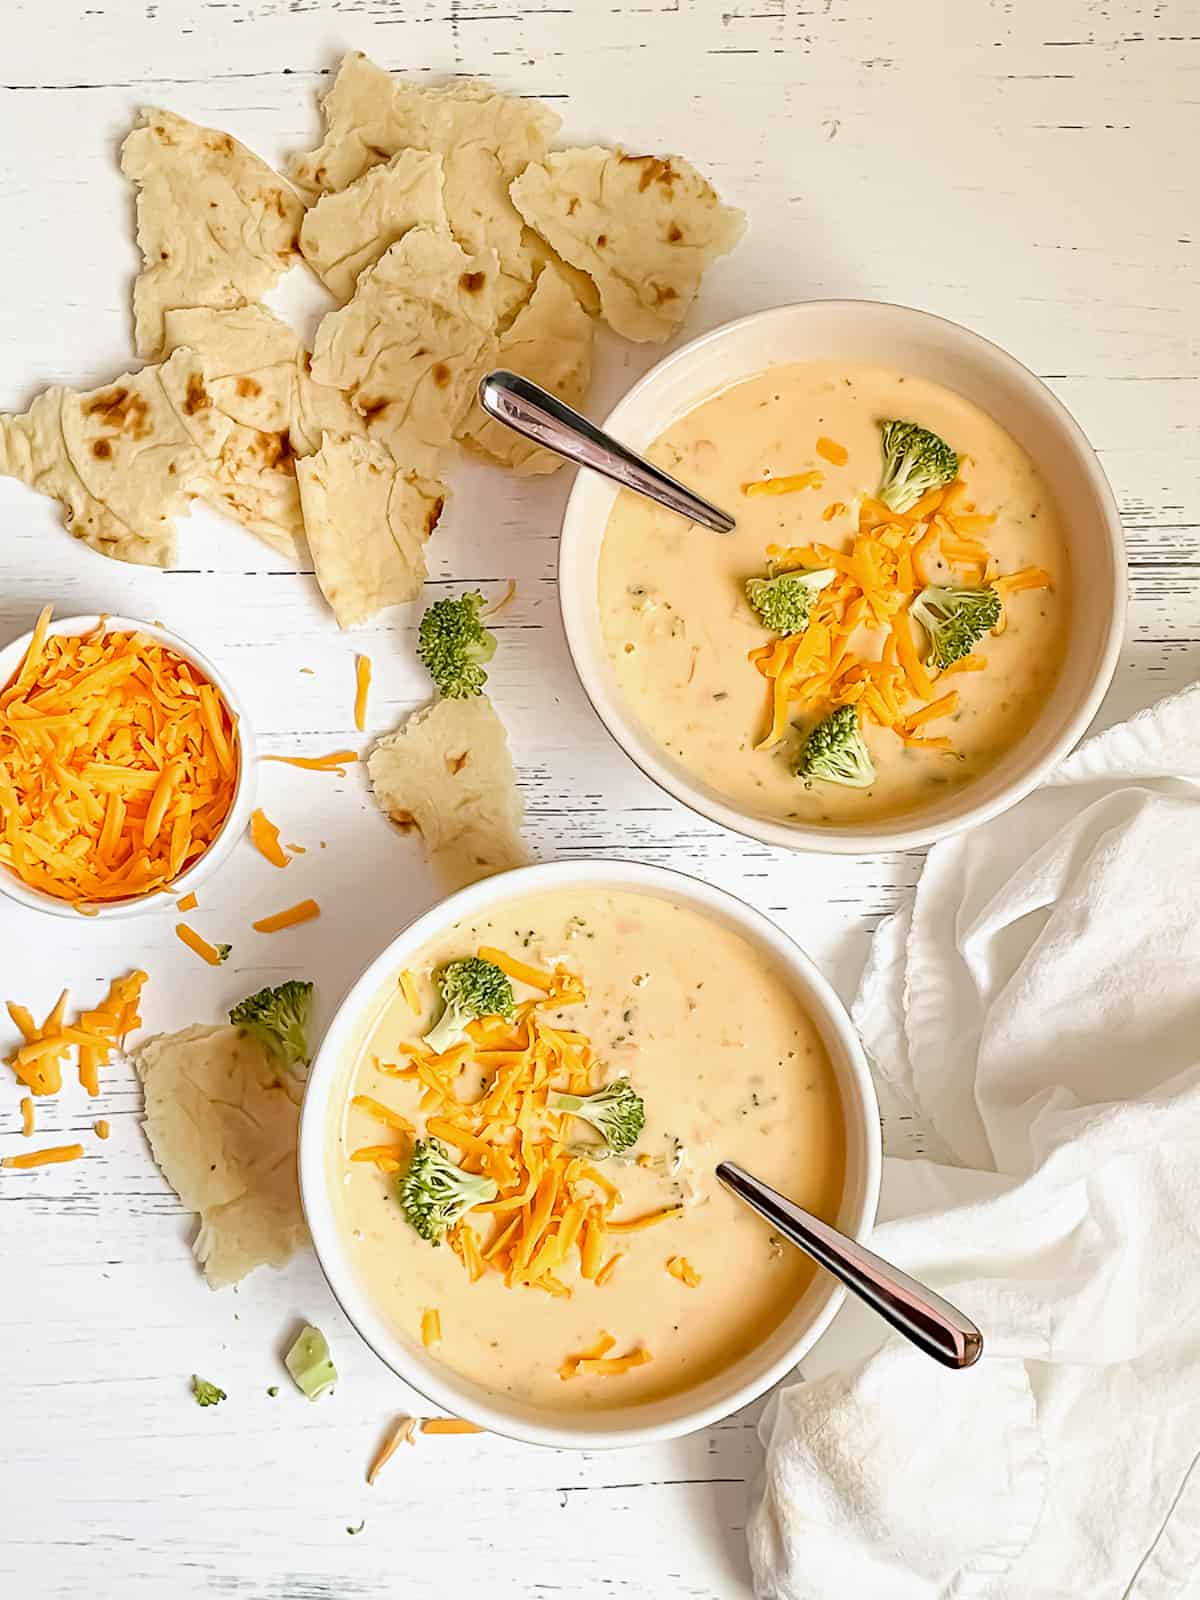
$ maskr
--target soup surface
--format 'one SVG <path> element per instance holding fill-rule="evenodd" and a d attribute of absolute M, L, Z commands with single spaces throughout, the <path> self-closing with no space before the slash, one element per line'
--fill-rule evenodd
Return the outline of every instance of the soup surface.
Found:
<path fill-rule="evenodd" d="M 1067 627 L 1067 557 L 1054 506 L 1031 460 L 1002 428 L 962 396 L 929 382 L 875 367 L 808 363 L 771 369 L 706 401 L 660 436 L 647 454 L 738 518 L 734 534 L 715 536 L 624 490 L 613 507 L 598 565 L 602 630 L 622 694 L 651 737 L 689 774 L 745 813 L 807 824 L 846 824 L 911 811 L 980 776 L 1027 732 L 1047 699 L 1061 660 Z M 953 690 L 949 713 L 898 733 L 858 706 L 876 780 L 864 789 L 798 779 L 793 771 L 807 732 L 854 689 L 852 664 L 860 660 L 888 661 L 888 627 L 871 614 L 847 639 L 846 676 L 835 690 L 793 707 L 786 734 L 773 748 L 756 748 L 771 725 L 771 685 L 747 656 L 773 639 L 746 600 L 745 581 L 768 573 L 768 546 L 809 551 L 780 558 L 786 568 L 828 566 L 828 549 L 849 559 L 863 530 L 913 558 L 910 594 L 924 585 L 972 587 L 1033 568 L 1049 585 L 1006 595 L 1004 632 L 984 635 L 973 654 L 986 668 L 933 675 L 934 700 Z M 913 421 L 941 436 L 960 456 L 959 480 L 953 489 L 954 518 L 938 524 L 936 510 L 881 525 L 883 510 L 874 499 L 882 468 L 880 423 L 888 418 Z M 783 494 L 745 493 L 749 484 L 808 473 L 818 475 L 805 487 Z M 907 718 L 923 704 L 904 683 L 896 706 Z M 928 658 L 926 635 L 914 620 L 911 631 L 919 654 Z M 831 441 L 840 464 L 817 449 Z"/>
<path fill-rule="evenodd" d="M 768 956 L 736 933 L 686 907 L 646 895 L 592 890 L 527 897 L 453 929 L 425 949 L 410 971 L 421 1014 L 406 1001 L 399 982 L 373 1022 L 350 1069 L 344 1109 L 330 1141 L 329 1175 L 337 1213 L 360 1274 L 377 1307 L 401 1335 L 417 1344 L 427 1312 L 437 1311 L 441 1337 L 430 1352 L 460 1374 L 519 1401 L 569 1409 L 623 1406 L 677 1392 L 712 1376 L 756 1347 L 790 1311 L 815 1270 L 718 1184 L 712 1169 L 722 1157 L 739 1162 L 822 1216 L 835 1221 L 843 1185 L 844 1130 L 835 1075 L 815 1026 Z M 532 1117 L 530 1137 L 559 1135 L 555 1207 L 532 1257 L 581 1207 L 587 1218 L 565 1260 L 554 1266 L 552 1291 L 515 1282 L 513 1240 L 539 1202 L 465 1216 L 474 1244 L 433 1247 L 407 1222 L 396 1194 L 415 1137 L 454 1126 L 488 1138 L 490 1121 L 478 1108 L 516 1051 L 452 1068 L 453 1105 L 434 1106 L 427 1079 L 394 1075 L 442 1009 L 431 979 L 438 966 L 483 947 L 579 977 L 587 999 L 562 1006 L 536 986 L 514 981 L 517 1003 L 540 1001 L 535 1026 L 571 1041 L 585 1035 L 592 1055 L 580 1091 L 626 1075 L 645 1102 L 645 1127 L 632 1150 L 605 1160 L 593 1129 L 579 1118 Z M 605 1335 L 609 1361 L 633 1354 L 640 1366 L 562 1376 L 565 1361 L 598 1350 Z M 379 1101 L 413 1123 L 415 1134 L 388 1129 L 354 1097 Z M 588 1052 L 576 1043 L 574 1057 L 549 1061 L 549 1083 L 565 1087 Z M 495 1249 L 500 1247 L 473 1282 L 470 1261 Z M 629 1232 L 621 1225 L 665 1213 L 666 1218 Z M 491 1161 L 466 1154 L 462 1165 L 480 1172 Z M 383 1168 L 360 1154 L 384 1145 Z M 529 1026 L 520 1009 L 513 1027 L 523 1036 Z M 499 1037 L 485 1028 L 479 1050 Z"/>

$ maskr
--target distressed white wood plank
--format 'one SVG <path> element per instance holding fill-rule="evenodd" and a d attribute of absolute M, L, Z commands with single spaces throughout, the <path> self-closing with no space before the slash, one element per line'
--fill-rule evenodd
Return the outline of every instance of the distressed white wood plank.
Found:
<path fill-rule="evenodd" d="M 564 118 L 563 139 L 683 151 L 750 213 L 750 238 L 707 282 L 687 335 L 763 305 L 816 295 L 865 295 L 916 304 L 978 327 L 1041 373 L 1089 431 L 1113 482 L 1130 540 L 1131 630 L 1103 721 L 1195 679 L 1200 662 L 1200 245 L 1192 152 L 1200 134 L 1200 29 L 1192 1 L 906 4 L 778 0 L 226 0 L 8 0 L 0 65 L 0 409 L 21 406 L 47 381 L 99 382 L 130 363 L 131 200 L 114 158 L 136 105 L 155 102 L 227 129 L 277 162 L 316 139 L 316 98 L 347 47 L 416 74 L 483 73 L 516 92 L 549 98 Z M 745 1595 L 745 1490 L 759 1463 L 753 1412 L 660 1449 L 585 1455 L 529 1450 L 495 1438 L 430 1440 L 396 1458 L 374 1491 L 362 1474 L 388 1416 L 418 1403 L 352 1337 L 308 1258 L 221 1296 L 206 1291 L 189 1261 L 191 1224 L 149 1162 L 132 1077 L 116 1069 L 94 1105 L 73 1088 L 39 1113 L 39 1134 L 83 1137 L 84 1163 L 0 1180 L 0 1361 L 6 1374 L 0 1454 L 0 1593 L 38 1600 L 108 1593 L 132 1600 L 221 1595 L 310 1600 L 442 1595 L 729 1597 Z M 798 859 L 724 834 L 663 797 L 622 757 L 593 716 L 569 669 L 554 593 L 555 540 L 567 480 L 518 484 L 468 465 L 431 553 L 434 591 L 454 580 L 520 586 L 502 619 L 492 687 L 510 730 L 537 853 L 633 855 L 704 874 L 776 916 L 847 986 L 871 928 L 917 877 L 919 857 Z M 47 1008 L 65 980 L 82 999 L 135 961 L 152 972 L 145 1013 L 152 1029 L 215 1016 L 259 983 L 296 971 L 318 979 L 322 1020 L 371 954 L 436 893 L 414 844 L 393 834 L 368 801 L 361 769 L 341 779 L 263 767 L 262 803 L 307 853 L 281 874 L 243 846 L 193 916 L 203 931 L 235 944 L 228 966 L 205 969 L 173 938 L 169 914 L 114 926 L 52 922 L 0 906 L 4 992 Z M 352 742 L 353 655 L 365 649 L 375 666 L 368 737 L 394 725 L 425 693 L 411 650 L 419 607 L 400 608 L 355 635 L 338 635 L 306 574 L 282 573 L 253 538 L 203 512 L 182 528 L 178 570 L 162 574 L 108 564 L 64 535 L 54 508 L 0 479 L 0 641 L 29 626 L 40 604 L 157 617 L 194 639 L 238 679 L 266 749 L 319 751 Z M 327 1327 L 345 1377 L 334 1399 L 311 1408 L 281 1380 L 279 1357 L 300 1317 Z M 655 357 L 607 342 L 593 405 L 601 412 Z M 323 903 L 321 921 L 269 939 L 249 931 L 252 918 L 311 892 Z M 230 1401 L 201 1412 L 186 1393 L 192 1370 L 220 1381 Z M 19 1145 L 16 1091 L 0 1081 L 0 1148 Z M 920 1150 L 920 1128 L 898 1119 L 887 1130 L 896 1147 Z M 114 1125 L 107 1146 L 86 1133 L 97 1113 Z"/>

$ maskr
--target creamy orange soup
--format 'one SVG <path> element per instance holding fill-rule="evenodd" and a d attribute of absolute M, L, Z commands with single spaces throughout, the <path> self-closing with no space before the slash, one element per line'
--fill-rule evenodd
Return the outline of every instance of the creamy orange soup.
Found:
<path fill-rule="evenodd" d="M 435 1311 L 441 1334 L 429 1353 L 459 1374 L 524 1403 L 585 1410 L 646 1401 L 696 1385 L 751 1351 L 789 1314 L 815 1269 L 718 1184 L 713 1166 L 732 1158 L 828 1220 L 836 1220 L 843 1185 L 844 1133 L 837 1083 L 819 1034 L 772 960 L 738 934 L 688 908 L 648 895 L 590 890 L 525 898 L 452 930 L 424 950 L 410 970 L 420 1012 L 414 1012 L 397 982 L 353 1062 L 344 1106 L 331 1138 L 328 1169 L 337 1213 L 366 1290 L 400 1336 L 418 1345 Z M 591 1087 L 626 1075 L 645 1101 L 645 1128 L 632 1151 L 605 1159 L 588 1124 L 570 1116 L 560 1122 L 559 1193 L 539 1243 L 551 1240 L 578 1201 L 590 1219 L 552 1275 L 555 1290 L 520 1283 L 508 1247 L 491 1256 L 476 1282 L 467 1267 L 476 1250 L 484 1257 L 534 1205 L 466 1214 L 474 1247 L 429 1244 L 405 1220 L 396 1192 L 414 1142 L 433 1123 L 511 1146 L 514 1132 L 492 1131 L 478 1109 L 495 1082 L 503 1052 L 452 1069 L 453 1105 L 435 1106 L 424 1079 L 395 1076 L 441 1009 L 432 974 L 446 961 L 476 953 L 494 946 L 548 972 L 558 968 L 583 980 L 583 1003 L 540 1005 L 537 1026 L 589 1041 Z M 609 1362 L 633 1354 L 641 1364 L 616 1372 L 561 1373 L 607 1335 Z M 366 1096 L 403 1115 L 415 1133 L 389 1128 L 353 1098 Z M 571 1075 L 565 1058 L 548 1062 L 548 1083 L 565 1088 Z M 518 1003 L 546 1000 L 541 988 L 515 982 Z M 665 1214 L 665 1219 L 628 1232 L 625 1224 Z M 531 1134 L 554 1126 L 532 1111 Z M 490 1163 L 466 1154 L 463 1164 L 478 1171 Z M 389 1150 L 378 1162 L 354 1152 Z"/>
<path fill-rule="evenodd" d="M 618 497 L 606 531 L 599 565 L 599 600 L 604 636 L 622 693 L 649 733 L 688 773 L 748 814 L 803 823 L 851 823 L 912 810 L 976 779 L 1024 736 L 1046 701 L 1062 658 L 1067 624 L 1067 557 L 1054 505 L 1029 456 L 990 417 L 956 393 L 926 381 L 875 367 L 810 363 L 776 368 L 707 400 L 663 434 L 648 452 L 651 458 L 737 517 L 737 530 L 729 537 L 708 533 L 625 491 Z M 796 709 L 784 740 L 771 749 L 755 749 L 770 725 L 770 687 L 747 656 L 772 638 L 745 599 L 745 579 L 767 573 L 767 547 L 826 547 L 850 553 L 881 473 L 880 421 L 895 418 L 913 421 L 941 436 L 962 458 L 954 508 L 988 556 L 986 568 L 962 562 L 962 547 L 930 517 L 886 531 L 886 537 L 921 548 L 914 584 L 969 586 L 1028 569 L 1041 569 L 1051 583 L 1008 597 L 1004 633 L 984 636 L 974 653 L 987 667 L 935 678 L 937 697 L 955 690 L 954 711 L 912 730 L 917 737 L 948 741 L 947 750 L 907 741 L 859 708 L 876 779 L 868 789 L 798 781 L 793 769 L 806 734 L 834 702 Z M 854 658 L 881 658 L 888 630 L 864 625 L 848 641 Z M 745 493 L 758 480 L 819 473 L 810 486 L 779 496 Z M 841 448 L 844 465 L 818 451 L 821 438 Z M 924 632 L 914 623 L 911 630 L 920 655 L 928 651 Z M 912 697 L 900 709 L 920 710 Z"/>

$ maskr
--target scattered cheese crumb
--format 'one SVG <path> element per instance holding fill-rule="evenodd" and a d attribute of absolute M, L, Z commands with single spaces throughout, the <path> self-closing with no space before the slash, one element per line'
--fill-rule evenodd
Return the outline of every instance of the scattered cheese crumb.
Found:
<path fill-rule="evenodd" d="M 94 1130 L 98 1138 L 102 1140 L 107 1140 L 110 1135 L 110 1125 L 107 1119 L 98 1119 L 94 1125 Z"/>
<path fill-rule="evenodd" d="M 418 1419 L 410 1416 L 403 1416 L 398 1419 L 368 1468 L 366 1478 L 367 1484 L 373 1486 L 382 1469 L 402 1443 L 414 1445 Z"/>
<path fill-rule="evenodd" d="M 319 904 L 310 897 L 284 910 L 253 923 L 254 930 L 263 933 L 273 933 L 319 917 L 320 913 Z"/>
<path fill-rule="evenodd" d="M 345 776 L 345 767 L 358 761 L 358 754 L 351 750 L 339 750 L 320 757 L 303 757 L 268 755 L 259 758 L 265 762 L 276 762 L 290 765 L 305 770 L 321 772 L 332 772 L 339 776 Z"/>
<path fill-rule="evenodd" d="M 356 658 L 356 690 L 354 708 L 355 727 L 361 733 L 365 728 L 368 695 L 371 678 L 371 658 L 359 654 Z"/>
<path fill-rule="evenodd" d="M 41 1150 L 4 1158 L 0 1163 L 3 1167 L 24 1170 L 46 1165 L 68 1162 L 81 1158 L 84 1153 L 82 1145 L 78 1144 L 45 1148 Z"/>
<path fill-rule="evenodd" d="M 834 466 L 843 466 L 848 462 L 849 452 L 843 445 L 825 436 L 820 436 L 816 442 L 816 453 Z"/>
<path fill-rule="evenodd" d="M 178 938 L 205 961 L 212 966 L 219 965 L 228 958 L 232 947 L 227 944 L 213 945 L 186 923 L 178 923 L 175 930 Z"/>
<path fill-rule="evenodd" d="M 422 1343 L 427 1349 L 441 1342 L 442 1334 L 439 1310 L 435 1308 L 427 1308 L 422 1311 L 421 1324 L 421 1335 Z"/>
<path fill-rule="evenodd" d="M 22 1098 L 20 1105 L 22 1120 L 22 1132 L 25 1137 L 31 1137 L 35 1129 L 35 1109 L 32 1097 L 27 1095 Z"/>
<path fill-rule="evenodd" d="M 689 1288 L 697 1288 L 703 1280 L 691 1264 L 685 1257 L 676 1256 L 669 1259 L 667 1263 L 667 1269 L 668 1273 Z"/>
<path fill-rule="evenodd" d="M 261 855 L 278 868 L 286 868 L 289 862 L 279 843 L 279 828 L 269 820 L 260 807 L 251 814 L 249 829 L 252 842 Z"/>

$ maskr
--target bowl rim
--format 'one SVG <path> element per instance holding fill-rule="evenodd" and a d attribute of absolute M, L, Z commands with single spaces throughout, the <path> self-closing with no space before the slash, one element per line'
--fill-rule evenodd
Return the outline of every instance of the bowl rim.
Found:
<path fill-rule="evenodd" d="M 640 736 L 616 693 L 609 695 L 601 676 L 601 663 L 588 654 L 584 621 L 589 601 L 566 580 L 566 572 L 587 521 L 582 504 L 589 473 L 577 472 L 562 514 L 556 574 L 559 610 L 571 660 L 583 692 L 602 725 L 624 754 L 652 783 L 692 811 L 746 838 L 792 850 L 854 855 L 873 855 L 926 847 L 980 825 L 1008 810 L 1032 792 L 1084 736 L 1111 685 L 1125 637 L 1128 591 L 1126 543 L 1115 496 L 1092 445 L 1069 410 L 1042 379 L 994 341 L 953 320 L 896 302 L 858 298 L 828 297 L 775 305 L 726 322 L 672 351 L 627 390 L 600 425 L 620 437 L 624 419 L 650 388 L 710 345 L 777 318 L 822 314 L 882 312 L 908 318 L 999 366 L 1053 413 L 1071 444 L 1101 513 L 1099 520 L 1112 553 L 1112 580 L 1103 646 L 1091 684 L 1042 756 L 988 798 L 963 807 L 956 816 L 922 824 L 919 811 L 900 814 L 892 824 L 849 824 L 829 829 L 752 816 L 691 781 L 661 758 L 653 738 Z"/>
<path fill-rule="evenodd" d="M 302 1202 L 317 1261 L 331 1293 L 356 1333 L 386 1366 L 425 1399 L 490 1431 L 533 1445 L 587 1449 L 627 1447 L 683 1436 L 731 1414 L 782 1380 L 825 1332 L 846 1299 L 843 1285 L 829 1278 L 823 1304 L 771 1365 L 700 1407 L 680 1404 L 676 1415 L 653 1423 L 603 1428 L 588 1425 L 588 1413 L 545 1411 L 546 1421 L 531 1421 L 479 1396 L 478 1387 L 407 1345 L 377 1313 L 344 1248 L 328 1187 L 327 1138 L 332 1096 L 346 1045 L 367 1008 L 403 957 L 454 923 L 491 905 L 576 884 L 676 897 L 700 913 L 715 908 L 748 940 L 767 950 L 795 979 L 833 1055 L 834 1040 L 843 1064 L 837 1076 L 844 1102 L 847 1081 L 853 1086 L 854 1106 L 843 1111 L 848 1141 L 855 1140 L 860 1182 L 845 1231 L 862 1243 L 868 1240 L 876 1220 L 882 1167 L 882 1143 L 878 1103 L 866 1052 L 840 997 L 808 954 L 770 918 L 729 891 L 677 870 L 619 858 L 586 857 L 538 863 L 497 874 L 464 888 L 412 919 L 378 954 L 340 1000 L 310 1069 L 301 1111 L 297 1162 Z"/>
<path fill-rule="evenodd" d="M 127 900 L 96 905 L 81 913 L 75 903 L 58 899 L 24 885 L 10 869 L 0 863 L 0 893 L 26 908 L 49 915 L 86 921 L 122 919 L 154 910 L 196 889 L 225 861 L 246 826 L 254 802 L 256 782 L 256 737 L 241 700 L 228 679 L 202 651 L 165 626 L 112 613 L 94 613 L 50 618 L 46 637 L 89 634 L 103 623 L 105 631 L 146 633 L 196 667 L 222 696 L 237 720 L 238 773 L 229 810 L 214 840 L 194 864 L 167 885 Z M 7 684 L 34 637 L 32 628 L 0 648 L 0 689 Z"/>

